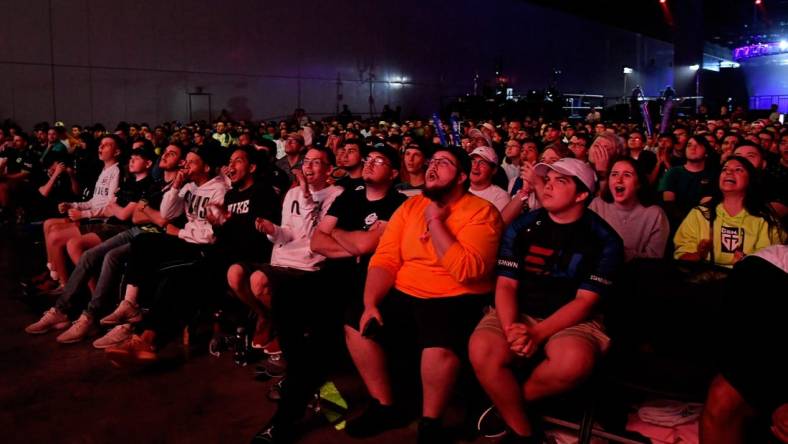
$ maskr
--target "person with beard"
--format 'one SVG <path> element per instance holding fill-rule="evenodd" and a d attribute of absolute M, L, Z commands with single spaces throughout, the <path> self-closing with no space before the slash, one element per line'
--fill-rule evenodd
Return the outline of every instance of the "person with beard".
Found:
<path fill-rule="evenodd" d="M 422 415 L 418 428 L 419 442 L 441 442 L 445 436 L 440 420 L 446 408 L 467 349 L 467 339 L 489 301 L 489 294 L 493 288 L 492 275 L 496 250 L 503 226 L 499 213 L 492 204 L 469 193 L 467 189 L 470 161 L 466 152 L 456 147 L 438 147 L 429 162 L 423 194 L 409 199 L 394 213 L 370 261 L 364 292 L 364 309 L 358 320 L 346 328 L 346 341 L 352 358 L 372 398 L 370 406 L 357 418 L 348 422 L 347 433 L 355 437 L 375 436 L 386 430 L 404 425 L 386 366 L 387 345 L 412 339 L 421 354 L 421 376 L 423 396 Z"/>
<path fill-rule="evenodd" d="M 259 434 L 277 442 L 293 437 L 296 423 L 303 415 L 308 401 L 331 369 L 332 357 L 337 354 L 336 345 L 341 343 L 343 318 L 355 325 L 363 309 L 363 289 L 368 263 L 391 216 L 406 198 L 392 187 L 397 177 L 400 159 L 396 150 L 386 145 L 378 144 L 367 152 L 362 175 L 366 187 L 356 190 L 346 190 L 336 199 L 320 222 L 311 239 L 311 250 L 327 258 L 319 273 L 326 290 L 291 294 L 283 298 L 274 298 L 272 310 L 282 351 L 288 363 L 287 376 L 283 382 L 279 407 L 273 419 Z M 342 316 L 347 306 L 347 316 Z M 267 442 L 261 438 L 255 442 Z"/>

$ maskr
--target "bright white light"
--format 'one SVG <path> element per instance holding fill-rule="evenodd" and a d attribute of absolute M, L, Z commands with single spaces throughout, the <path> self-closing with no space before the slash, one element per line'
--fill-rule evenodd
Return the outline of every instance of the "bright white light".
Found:
<path fill-rule="evenodd" d="M 409 78 L 402 76 L 396 76 L 388 79 L 389 86 L 393 88 L 400 88 L 404 86 L 407 81 L 408 83 Z"/>
<path fill-rule="evenodd" d="M 633 73 L 633 69 L 628 67 L 624 67 L 623 69 L 623 73 L 626 74 L 631 74 Z"/>
<path fill-rule="evenodd" d="M 700 65 L 696 64 L 694 65 L 690 65 L 689 68 L 692 71 L 696 71 L 700 69 Z"/>
<path fill-rule="evenodd" d="M 779 48 L 780 50 L 784 50 L 788 49 L 788 41 L 784 40 L 781 40 L 779 43 Z"/>
<path fill-rule="evenodd" d="M 719 72 L 720 68 L 722 67 L 722 63 L 704 63 L 703 68 L 705 70 Z"/>

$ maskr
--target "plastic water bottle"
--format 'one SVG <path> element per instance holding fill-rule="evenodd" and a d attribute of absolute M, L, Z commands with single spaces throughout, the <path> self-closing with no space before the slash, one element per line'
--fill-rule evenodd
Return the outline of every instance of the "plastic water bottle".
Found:
<path fill-rule="evenodd" d="M 242 366 L 247 366 L 247 336 L 244 327 L 240 326 L 236 330 L 235 345 L 234 360 L 237 365 Z"/>

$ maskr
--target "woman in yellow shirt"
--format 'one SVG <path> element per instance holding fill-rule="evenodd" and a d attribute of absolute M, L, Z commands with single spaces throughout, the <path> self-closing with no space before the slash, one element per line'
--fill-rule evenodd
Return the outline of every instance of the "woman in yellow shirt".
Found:
<path fill-rule="evenodd" d="M 778 244 L 785 235 L 778 220 L 764 200 L 759 173 L 746 159 L 738 156 L 731 156 L 723 163 L 719 179 L 719 188 L 721 196 L 714 198 L 708 203 L 692 209 L 680 226 L 674 237 L 674 258 L 687 261 L 701 261 L 708 260 L 717 265 L 730 268 L 745 256 L 769 245 Z"/>

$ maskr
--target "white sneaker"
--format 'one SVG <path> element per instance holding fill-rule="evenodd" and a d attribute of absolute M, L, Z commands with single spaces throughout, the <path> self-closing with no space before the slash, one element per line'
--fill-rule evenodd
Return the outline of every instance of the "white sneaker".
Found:
<path fill-rule="evenodd" d="M 45 312 L 40 320 L 26 327 L 25 331 L 30 334 L 42 334 L 54 329 L 62 329 L 67 327 L 70 323 L 68 317 L 59 311 L 55 307 L 51 307 L 47 312 Z"/>
<path fill-rule="evenodd" d="M 128 300 L 124 299 L 119 305 L 114 312 L 100 320 L 100 324 L 104 326 L 111 326 L 126 323 L 136 323 L 142 320 L 142 314 L 138 305 L 134 304 Z"/>
<path fill-rule="evenodd" d="M 56 338 L 57 342 L 65 344 L 78 342 L 84 339 L 94 331 L 94 326 L 92 318 L 83 313 L 72 325 L 71 327 Z"/>
<path fill-rule="evenodd" d="M 93 346 L 98 349 L 105 349 L 119 344 L 129 339 L 133 334 L 133 329 L 131 324 L 122 324 L 116 326 L 102 337 L 93 342 Z"/>

